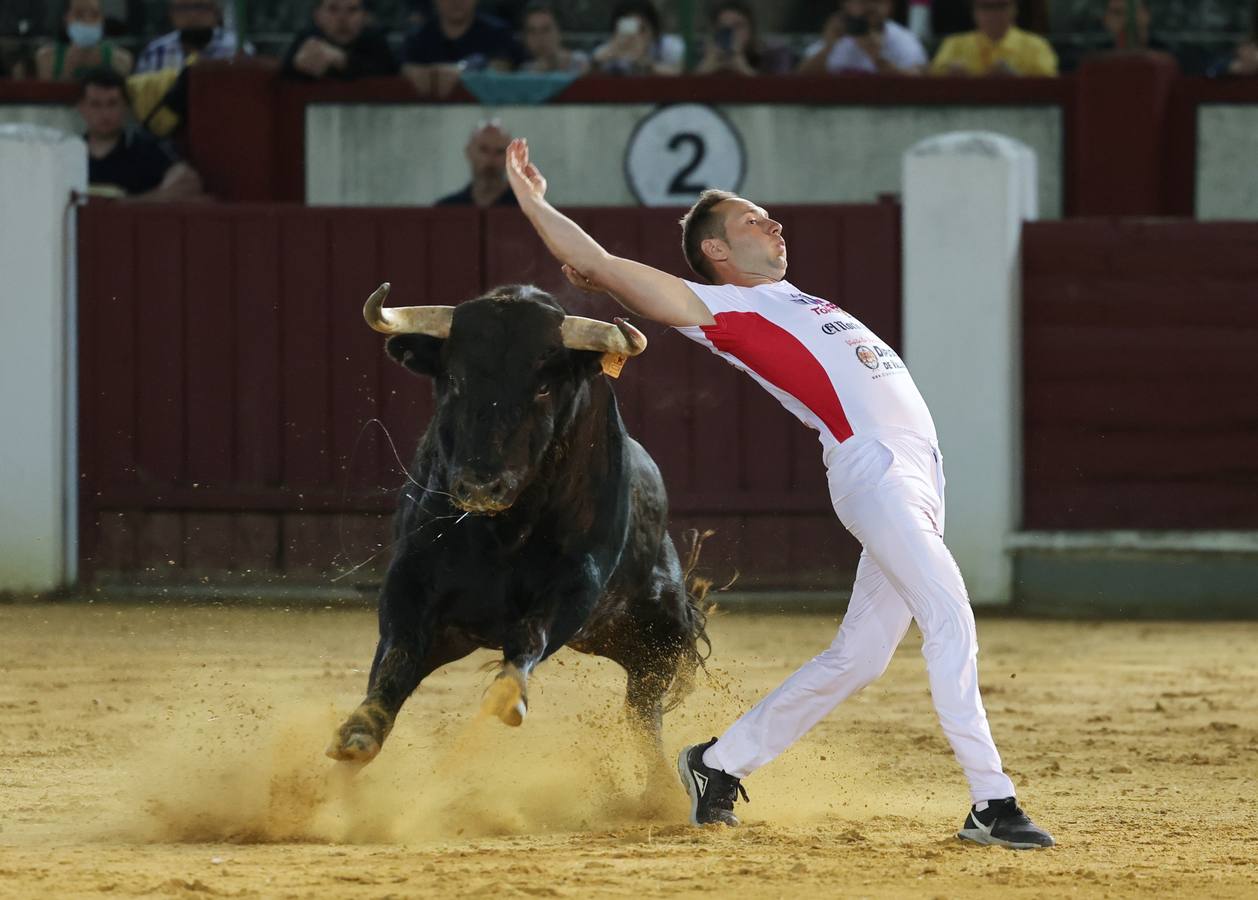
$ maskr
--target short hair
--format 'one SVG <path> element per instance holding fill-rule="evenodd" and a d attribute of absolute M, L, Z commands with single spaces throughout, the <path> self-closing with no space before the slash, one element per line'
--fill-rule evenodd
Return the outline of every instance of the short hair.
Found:
<path fill-rule="evenodd" d="M 702 243 L 705 239 L 714 237 L 726 241 L 725 220 L 713 210 L 719 203 L 739 196 L 731 192 L 717 189 L 707 189 L 701 193 L 695 202 L 679 222 L 682 229 L 682 248 L 688 264 L 694 273 L 710 283 L 715 282 L 715 273 L 702 248 Z"/>
<path fill-rule="evenodd" d="M 743 16 L 749 23 L 753 32 L 756 30 L 756 18 L 752 7 L 742 0 L 723 0 L 712 7 L 709 16 L 709 22 L 714 25 L 722 12 L 733 11 Z"/>
<path fill-rule="evenodd" d="M 550 15 L 559 26 L 560 22 L 558 13 L 552 0 L 530 0 L 523 9 L 520 15 L 520 22 L 523 23 L 532 15 L 541 13 Z"/>
<path fill-rule="evenodd" d="M 654 4 L 648 0 L 622 0 L 613 8 L 610 20 L 613 33 L 617 23 L 622 17 L 634 15 L 641 16 L 650 26 L 657 40 L 662 35 L 659 13 Z"/>
<path fill-rule="evenodd" d="M 121 92 L 124 102 L 128 100 L 126 78 L 111 67 L 98 67 L 90 70 L 80 78 L 79 91 L 79 99 L 86 97 L 88 86 L 95 86 L 99 88 L 116 88 Z"/>

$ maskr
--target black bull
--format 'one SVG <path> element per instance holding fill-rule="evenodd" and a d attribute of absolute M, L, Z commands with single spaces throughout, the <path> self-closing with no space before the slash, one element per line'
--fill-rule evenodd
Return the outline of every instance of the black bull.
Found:
<path fill-rule="evenodd" d="M 701 585 L 687 586 L 667 525 L 667 497 L 658 469 L 644 448 L 626 432 L 599 350 L 571 349 L 567 324 L 591 321 L 568 317 L 549 295 L 531 286 L 510 286 L 459 305 L 429 334 L 393 333 L 386 352 L 404 367 L 434 379 L 436 407 L 416 454 L 395 515 L 393 556 L 379 598 L 379 639 L 364 700 L 337 731 L 326 753 L 334 759 L 365 763 L 377 755 L 403 703 L 429 673 L 480 648 L 502 649 L 503 666 L 482 700 L 482 711 L 519 726 L 527 710 L 527 680 L 534 667 L 563 646 L 613 659 L 627 671 L 627 711 L 655 773 L 662 762 L 661 716 L 688 692 L 707 645 Z M 368 302 L 368 320 L 374 303 L 378 331 L 412 330 L 378 319 L 385 286 Z"/>

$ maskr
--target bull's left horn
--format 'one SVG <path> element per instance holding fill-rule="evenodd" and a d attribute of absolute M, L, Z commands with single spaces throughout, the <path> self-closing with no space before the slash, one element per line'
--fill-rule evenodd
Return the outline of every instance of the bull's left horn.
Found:
<path fill-rule="evenodd" d="M 635 357 L 646 349 L 647 339 L 644 334 L 624 320 L 617 319 L 615 324 L 577 316 L 566 316 L 561 326 L 561 333 L 564 345 L 570 349 L 589 350 Z"/>
<path fill-rule="evenodd" d="M 390 284 L 386 282 L 374 291 L 367 300 L 363 310 L 364 319 L 372 329 L 385 334 L 423 334 L 440 338 L 448 338 L 450 331 L 454 306 L 427 306 L 384 308 L 383 304 L 390 290 Z"/>

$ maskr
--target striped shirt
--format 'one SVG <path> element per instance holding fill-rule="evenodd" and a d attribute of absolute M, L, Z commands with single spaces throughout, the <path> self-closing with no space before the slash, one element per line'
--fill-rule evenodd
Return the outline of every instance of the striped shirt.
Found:
<path fill-rule="evenodd" d="M 186 61 L 186 57 L 178 31 L 172 31 L 153 40 L 144 48 L 137 60 L 134 71 L 138 74 L 169 69 L 182 69 Z M 221 59 L 233 57 L 238 49 L 237 33 L 216 26 L 209 44 L 196 54 L 203 59 Z M 247 54 L 253 54 L 253 46 L 246 44 L 243 51 Z"/>

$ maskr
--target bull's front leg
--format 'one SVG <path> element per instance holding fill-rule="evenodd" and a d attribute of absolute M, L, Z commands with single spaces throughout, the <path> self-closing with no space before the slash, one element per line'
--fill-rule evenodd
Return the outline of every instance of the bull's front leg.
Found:
<path fill-rule="evenodd" d="M 499 674 L 486 692 L 481 707 L 481 713 L 495 716 L 507 725 L 520 726 L 527 713 L 527 680 L 536 665 L 570 641 L 588 618 L 601 589 L 590 579 L 583 579 L 576 584 L 569 584 L 548 594 L 538 607 L 509 627 L 504 637 L 503 648 L 504 664 Z"/>
<path fill-rule="evenodd" d="M 434 633 L 434 624 L 427 605 L 415 594 L 412 580 L 393 567 L 386 578 L 379 605 L 379 624 L 380 636 L 368 681 L 366 697 L 337 730 L 325 752 L 330 758 L 364 764 L 376 758 L 403 704 L 428 674 L 447 663 L 467 655 L 475 646 L 461 635 L 445 631 Z"/>

